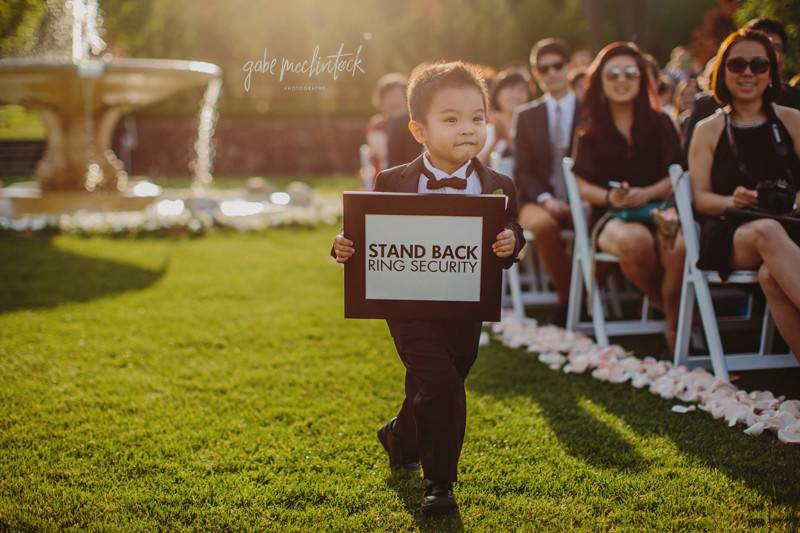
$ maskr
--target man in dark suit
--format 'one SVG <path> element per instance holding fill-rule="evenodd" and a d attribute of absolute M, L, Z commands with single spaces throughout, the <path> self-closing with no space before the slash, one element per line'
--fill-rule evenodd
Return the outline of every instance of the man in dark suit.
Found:
<path fill-rule="evenodd" d="M 563 325 L 569 290 L 571 263 L 560 237 L 561 230 L 572 225 L 561 161 L 570 152 L 578 115 L 578 100 L 569 83 L 567 67 L 571 53 L 565 42 L 555 39 L 545 39 L 536 43 L 531 52 L 530 59 L 533 75 L 544 93 L 542 97 L 517 109 L 514 122 L 514 175 L 519 194 L 520 213 L 519 218 L 520 225 L 533 233 L 537 252 L 548 273 L 562 304 L 553 321 Z"/>
<path fill-rule="evenodd" d="M 758 30 L 766 34 L 771 41 L 776 54 L 782 79 L 786 51 L 788 43 L 788 37 L 782 23 L 770 19 L 758 18 L 750 21 L 746 24 L 747 28 Z M 684 127 L 685 150 L 687 154 L 692 135 L 698 122 L 715 113 L 719 106 L 710 91 L 706 91 L 696 96 L 692 106 L 691 114 Z M 783 90 L 775 100 L 777 104 L 800 110 L 800 88 L 790 86 L 784 82 Z"/>

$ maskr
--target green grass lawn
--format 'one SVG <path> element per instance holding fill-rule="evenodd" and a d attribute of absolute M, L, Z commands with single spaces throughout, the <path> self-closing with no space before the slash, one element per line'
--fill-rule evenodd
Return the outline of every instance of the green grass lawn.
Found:
<path fill-rule="evenodd" d="M 384 322 L 343 319 L 341 270 L 326 257 L 335 227 L 310 230 L 283 230 L 260 234 L 212 234 L 201 239 L 155 240 L 2 237 L 0 246 L 0 530 L 88 529 L 138 531 L 187 529 L 218 530 L 620 530 L 793 530 L 800 521 L 800 449 L 779 443 L 773 434 L 752 438 L 703 413 L 673 414 L 668 403 L 644 391 L 551 371 L 531 354 L 494 345 L 482 349 L 468 382 L 468 428 L 456 493 L 461 509 L 454 518 L 423 519 L 418 512 L 419 478 L 393 478 L 374 432 L 400 406 L 403 371 Z"/>

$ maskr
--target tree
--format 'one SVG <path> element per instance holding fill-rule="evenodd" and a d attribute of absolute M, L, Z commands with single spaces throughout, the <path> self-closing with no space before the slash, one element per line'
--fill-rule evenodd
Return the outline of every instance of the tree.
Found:
<path fill-rule="evenodd" d="M 40 0 L 6 0 L 0 3 L 0 57 L 12 55 L 22 55 L 29 52 L 35 44 L 38 31 L 47 12 L 47 5 Z"/>
<path fill-rule="evenodd" d="M 369 96 L 378 77 L 390 71 L 408 72 L 419 63 L 440 59 L 463 59 L 500 69 L 512 63 L 527 63 L 531 46 L 541 37 L 561 37 L 576 47 L 598 48 L 611 41 L 632 39 L 664 61 L 674 45 L 687 43 L 690 29 L 716 0 L 334 0 L 322 2 L 316 0 L 99 0 L 105 31 L 103 36 L 113 56 L 190 59 L 214 62 L 224 69 L 224 88 L 220 107 L 223 113 L 289 115 L 327 113 L 362 115 L 372 112 Z M 324 54 L 334 53 L 342 42 L 347 52 L 361 47 L 366 73 L 326 82 L 324 92 L 288 92 L 275 76 L 254 75 L 250 91 L 245 91 L 243 66 L 250 60 L 260 59 L 266 47 L 269 56 L 299 61 L 310 57 L 316 44 Z M 44 20 L 64 5 L 65 0 L 43 0 L 0 0 L 0 51 L 30 52 Z M 183 95 L 157 111 L 196 113 L 196 101 Z M 298 75 L 288 80 L 299 85 L 310 82 Z"/>
<path fill-rule="evenodd" d="M 774 19 L 783 23 L 789 38 L 785 68 L 787 76 L 800 72 L 800 3 L 796 0 L 743 0 L 736 14 L 736 20 L 742 25 L 749 20 L 758 17 Z"/>
<path fill-rule="evenodd" d="M 704 64 L 715 55 L 722 41 L 732 32 L 736 29 L 734 14 L 737 8 L 735 0 L 719 0 L 718 6 L 709 10 L 703 15 L 701 24 L 692 32 L 692 41 L 690 45 L 690 50 L 694 57 Z"/>

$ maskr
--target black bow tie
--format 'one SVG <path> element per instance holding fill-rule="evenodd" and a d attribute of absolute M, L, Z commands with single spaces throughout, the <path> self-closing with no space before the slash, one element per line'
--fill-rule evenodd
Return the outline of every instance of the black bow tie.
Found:
<path fill-rule="evenodd" d="M 434 190 L 448 187 L 460 190 L 465 190 L 467 187 L 467 179 L 452 176 L 442 179 L 437 179 L 434 175 L 423 163 L 422 172 L 427 177 L 427 188 L 430 190 Z M 466 176 L 469 177 L 474 170 L 474 161 L 471 161 L 466 170 Z"/>

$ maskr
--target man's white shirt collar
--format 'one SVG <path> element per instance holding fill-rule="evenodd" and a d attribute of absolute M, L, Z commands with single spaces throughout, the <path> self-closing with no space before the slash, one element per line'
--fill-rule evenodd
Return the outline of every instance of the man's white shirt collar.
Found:
<path fill-rule="evenodd" d="M 554 108 L 556 104 L 560 104 L 563 111 L 569 111 L 570 109 L 574 109 L 575 104 L 577 100 L 575 92 L 570 90 L 560 99 L 556 99 L 549 93 L 544 94 L 544 99 L 546 103 Z"/>
<path fill-rule="evenodd" d="M 467 170 L 471 161 L 466 162 L 453 173 L 449 174 L 433 166 L 429 159 L 429 153 L 425 152 L 423 156 L 423 163 L 425 167 L 433 176 L 437 181 L 451 176 L 467 180 L 467 186 L 464 190 L 447 187 L 432 190 L 427 188 L 428 179 L 424 173 L 420 173 L 417 192 L 422 193 L 447 194 L 481 194 L 482 190 L 482 185 L 478 176 L 477 170 L 473 166 L 473 171 L 467 176 Z"/>

